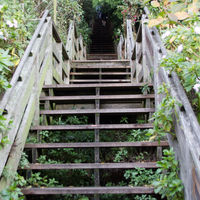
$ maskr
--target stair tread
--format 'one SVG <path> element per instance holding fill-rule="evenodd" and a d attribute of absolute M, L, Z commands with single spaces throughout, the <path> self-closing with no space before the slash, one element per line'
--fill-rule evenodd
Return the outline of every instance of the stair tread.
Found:
<path fill-rule="evenodd" d="M 85 109 L 67 110 L 42 110 L 41 109 L 40 114 L 47 115 L 55 115 L 72 114 L 103 114 L 120 113 L 144 113 L 155 112 L 155 109 L 153 108 L 140 108 L 124 109 L 118 108 L 116 109 Z"/>
<path fill-rule="evenodd" d="M 120 63 L 130 63 L 130 61 L 128 60 L 72 60 L 72 63 L 78 63 L 76 64 L 81 63 L 111 63 L 109 62 L 113 63 L 111 62 Z"/>
<path fill-rule="evenodd" d="M 79 69 L 130 69 L 130 66 L 113 66 L 115 65 L 111 66 L 113 65 L 109 66 L 96 66 L 98 65 L 94 66 L 90 65 L 91 66 L 84 65 L 86 66 L 83 65 L 81 66 L 75 66 L 72 68 Z"/>
<path fill-rule="evenodd" d="M 109 124 L 91 125 L 54 125 L 42 126 L 38 126 L 32 127 L 31 131 L 32 130 L 64 130 L 85 130 L 106 129 L 108 130 L 113 129 L 111 130 L 118 129 L 122 130 L 125 129 L 144 129 L 153 128 L 153 124 L 149 123 L 145 124 Z"/>
<path fill-rule="evenodd" d="M 164 147 L 165 146 L 169 146 L 168 142 L 167 141 L 153 142 L 147 141 L 143 141 L 141 142 L 94 142 L 76 143 L 35 143 L 29 144 L 28 142 L 25 146 L 25 148 L 39 148 L 43 149 L 45 148 L 49 149 L 54 148 L 85 148 L 104 147 L 142 147 L 155 147 L 160 146 Z"/>
<path fill-rule="evenodd" d="M 45 100 L 52 101 L 57 101 L 74 100 L 95 100 L 97 99 L 102 100 L 106 100 L 113 99 L 111 100 L 118 99 L 126 99 L 124 100 L 131 99 L 151 99 L 155 98 L 155 95 L 153 94 L 141 95 L 143 94 L 139 94 L 135 95 L 102 95 L 96 96 L 98 95 L 84 96 L 50 96 L 40 97 L 41 102 L 42 101 L 47 101 Z"/>
<path fill-rule="evenodd" d="M 45 187 L 39 188 L 26 188 L 22 189 L 22 193 L 26 195 L 37 194 L 47 194 L 45 195 L 50 194 L 154 194 L 154 188 L 145 186 L 143 187 L 123 186 L 119 187 L 120 186 L 117 186 L 113 187 L 66 187 L 60 188 L 56 187 L 46 188 Z"/>
<path fill-rule="evenodd" d="M 47 169 L 53 169 L 57 170 L 64 169 L 124 169 L 143 168 L 158 168 L 156 162 L 132 162 L 127 163 L 76 163 L 58 164 L 44 164 L 36 163 L 32 164 L 32 163 L 22 169 L 42 170 Z"/>
<path fill-rule="evenodd" d="M 75 83 L 80 82 L 84 83 L 85 81 L 86 83 L 93 82 L 131 82 L 131 80 L 129 79 L 77 79 L 73 80 L 70 80 L 71 83 Z"/>
<path fill-rule="evenodd" d="M 56 125 L 40 126 L 36 126 L 31 129 L 32 130 L 65 130 L 84 130 L 105 129 L 109 130 L 112 129 L 119 129 L 123 130 L 123 129 L 146 128 L 153 128 L 153 124 L 149 123 L 147 124 L 109 124 L 89 125 Z"/>
<path fill-rule="evenodd" d="M 44 84 L 43 89 L 60 89 L 77 88 L 104 88 L 102 87 L 107 88 L 111 88 L 118 87 L 122 88 L 129 87 L 140 87 L 144 86 L 145 83 L 118 83 L 112 84 L 106 83 L 108 84 L 103 83 L 100 83 L 96 84 L 83 84 L 85 85 L 81 84 L 59 84 L 49 85 L 45 85 Z M 149 87 L 153 87 L 153 84 L 148 84 Z"/>
<path fill-rule="evenodd" d="M 131 75 L 131 72 L 71 72 L 70 75 Z"/>

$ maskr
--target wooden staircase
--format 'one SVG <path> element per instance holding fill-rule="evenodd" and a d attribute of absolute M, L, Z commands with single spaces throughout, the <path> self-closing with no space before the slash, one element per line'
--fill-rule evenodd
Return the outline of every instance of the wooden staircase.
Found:
<path fill-rule="evenodd" d="M 144 84 L 131 83 L 127 72 L 118 72 L 116 71 L 129 69 L 128 65 L 129 61 L 74 61 L 71 73 L 72 78 L 68 84 L 45 85 L 43 88 L 43 96 L 40 97 L 40 103 L 41 107 L 40 116 L 44 119 L 40 126 L 33 126 L 31 129 L 31 134 L 37 134 L 42 131 L 49 131 L 51 132 L 60 131 L 60 134 L 66 135 L 70 131 L 92 131 L 93 137 L 93 141 L 84 141 L 80 142 L 75 138 L 74 142 L 67 142 L 64 140 L 58 143 L 39 143 L 27 143 L 25 146 L 25 151 L 32 151 L 32 161 L 29 166 L 25 167 L 23 170 L 35 172 L 37 171 L 56 170 L 90 170 L 94 174 L 93 185 L 83 187 L 74 187 L 68 184 L 68 179 L 64 187 L 58 187 L 50 188 L 46 187 L 36 188 L 37 187 L 25 188 L 21 191 L 27 196 L 27 199 L 33 199 L 35 194 L 39 200 L 41 195 L 75 194 L 94 195 L 96 199 L 101 199 L 101 194 L 154 194 L 154 189 L 150 186 L 136 187 L 128 186 L 123 186 L 107 187 L 102 178 L 105 170 L 115 170 L 109 172 L 116 177 L 120 170 L 140 168 L 150 169 L 156 169 L 156 156 L 154 160 L 145 162 L 128 162 L 116 163 L 113 161 L 108 163 L 104 162 L 106 160 L 101 155 L 103 149 L 122 148 L 122 147 L 138 149 L 144 149 L 150 152 L 154 152 L 160 160 L 160 148 L 168 146 L 168 142 L 161 142 L 135 141 L 133 142 L 120 140 L 118 141 L 102 141 L 102 134 L 109 134 L 104 131 L 111 131 L 111 135 L 124 130 L 125 134 L 130 134 L 129 130 L 138 129 L 145 129 L 152 128 L 152 124 L 147 121 L 154 111 L 154 96 L 152 88 L 152 84 L 148 84 L 151 89 L 151 93 L 145 95 L 141 93 L 141 88 Z M 52 164 L 41 164 L 37 162 L 37 158 L 41 155 L 45 154 L 45 150 L 49 151 L 53 149 L 59 152 L 59 149 L 70 149 L 68 148 L 80 149 L 80 152 L 86 149 L 92 149 L 93 153 L 93 162 Z M 53 125 L 52 120 L 59 117 L 65 120 L 67 116 L 87 116 L 89 120 L 87 124 L 81 125 Z M 127 123 L 120 122 L 121 117 L 126 117 L 129 119 Z M 110 78 L 106 79 L 101 78 L 105 74 L 109 74 Z M 137 123 L 137 119 L 143 119 L 143 123 Z M 116 76 L 121 76 L 121 79 L 116 79 Z M 104 69 L 109 69 L 109 72 L 105 72 Z M 95 76 L 95 79 L 91 79 L 91 76 Z M 80 73 L 79 69 L 84 70 Z M 76 184 L 79 185 L 79 179 Z"/>
<path fill-rule="evenodd" d="M 94 83 L 130 83 L 131 81 L 131 70 L 130 65 L 128 60 L 86 60 L 84 61 L 74 61 L 73 64 L 73 68 L 70 74 L 71 76 L 70 83 L 75 84 L 80 84 L 85 83 L 83 84 Z"/>
<path fill-rule="evenodd" d="M 48 11 L 46 11 L 41 19 L 18 67 L 10 83 L 12 87 L 6 91 L 1 101 L 0 112 L 5 118 L 5 123 L 9 129 L 4 130 L 3 135 L 10 140 L 0 151 L 0 192 L 10 186 L 13 190 L 13 178 L 18 168 L 18 172 L 29 179 L 32 174 L 39 171 L 42 176 L 51 175 L 51 178 L 58 177 L 62 180 L 57 184 L 42 186 L 37 182 L 21 189 L 27 200 L 61 199 L 82 200 L 87 198 L 78 195 L 85 195 L 90 199 L 105 199 L 105 195 L 110 200 L 110 194 L 115 195 L 116 199 L 126 199 L 127 196 L 134 200 L 136 194 L 147 194 L 157 197 L 154 193 L 154 188 L 149 185 L 138 186 L 130 186 L 129 182 L 123 178 L 126 169 L 151 169 L 156 170 L 156 161 L 161 159 L 162 149 L 168 146 L 167 141 L 153 142 L 127 139 L 130 134 L 136 135 L 135 131 L 152 128 L 152 124 L 148 120 L 163 98 L 157 92 L 159 87 L 163 82 L 170 86 L 169 90 L 172 97 L 180 101 L 183 106 L 177 107 L 174 122 L 177 139 L 168 137 L 170 145 L 174 147 L 180 164 L 180 174 L 184 185 L 185 199 L 199 199 L 200 172 L 199 157 L 199 125 L 186 95 L 176 74 L 169 74 L 167 70 L 159 67 L 159 59 L 165 55 L 165 50 L 160 39 L 158 31 L 154 28 L 150 30 L 146 23 L 146 17 L 144 16 L 135 39 L 133 35 L 133 28 L 131 20 L 127 20 L 127 37 L 120 37 L 116 56 L 110 36 L 105 38 L 103 34 L 93 38 L 93 42 L 90 48 L 90 54 L 86 55 L 86 48 L 83 43 L 82 37 L 77 37 L 75 23 L 71 21 L 67 38 L 66 47 L 64 46 Z M 114 160 L 113 152 L 123 149 L 131 149 L 131 159 L 125 159 L 121 162 Z M 18 166 L 23 149 L 27 153 L 30 164 L 23 168 Z M 144 152 L 148 153 L 147 159 L 136 159 L 136 152 Z M 105 51 L 105 46 L 98 46 L 101 35 L 104 40 L 111 48 Z M 67 155 L 69 151 L 76 155 L 84 155 L 84 159 L 72 159 Z M 49 160 L 39 160 L 40 156 L 44 156 L 55 153 Z M 142 93 L 142 88 L 146 82 L 151 91 Z M 80 121 L 79 123 L 70 123 L 70 117 Z M 99 33 L 105 31 L 98 23 L 96 27 L 101 29 Z M 3 174 L 5 168 L 9 177 Z M 56 155 L 60 155 L 60 160 L 56 160 Z M 102 51 L 95 51 L 97 46 Z M 86 175 L 84 180 L 80 174 Z M 79 119 L 84 119 L 82 123 Z M 54 138 L 55 134 L 59 138 Z"/>
<path fill-rule="evenodd" d="M 25 147 L 25 151 L 29 158 L 29 165 L 19 169 L 20 174 L 24 174 L 29 179 L 33 173 L 40 172 L 43 176 L 54 173 L 63 174 L 69 173 L 74 174 L 84 171 L 91 178 L 87 184 L 83 181 L 81 176 L 75 175 L 63 181 L 63 176 L 60 185 L 45 187 L 35 187 L 35 185 L 22 189 L 22 191 L 26 196 L 26 200 L 39 199 L 57 199 L 58 195 L 86 195 L 90 199 L 101 200 L 101 195 L 110 194 L 118 194 L 131 195 L 144 194 L 155 195 L 153 186 L 141 186 L 137 187 L 129 186 L 128 181 L 124 180 L 124 175 L 125 170 L 139 168 L 157 170 L 156 161 L 161 159 L 162 151 L 162 147 L 168 147 L 167 141 L 156 142 L 142 141 L 130 141 L 126 139 L 132 130 L 144 130 L 154 127 L 149 121 L 149 119 L 155 110 L 154 105 L 154 99 L 153 84 L 147 84 L 151 92 L 143 94 L 142 91 L 143 83 L 137 83 L 133 76 L 134 66 L 131 65 L 130 60 L 117 60 L 112 40 L 109 22 L 104 28 L 100 21 L 96 21 L 94 27 L 88 60 L 77 59 L 76 54 L 84 56 L 84 52 L 74 54 L 72 50 L 69 54 L 71 59 L 69 75 L 66 79 L 69 83 L 60 83 L 58 78 L 53 81 L 52 84 L 47 83 L 43 86 L 41 94 L 38 100 L 40 109 L 36 113 L 36 120 L 40 115 L 40 123 L 33 123 L 29 135 L 38 139 L 35 143 L 26 142 Z M 129 160 L 121 162 L 114 161 L 113 151 L 118 151 L 122 148 L 132 149 L 133 152 L 141 152 L 146 151 L 151 157 L 146 160 L 139 160 L 135 159 L 133 154 Z M 61 153 L 62 160 L 56 161 L 53 155 L 53 162 L 48 163 L 39 161 L 40 156 L 48 156 L 51 151 L 57 154 Z M 77 161 L 72 159 L 64 153 L 68 151 L 83 153 L 88 157 L 83 161 L 81 159 Z M 82 118 L 87 118 L 84 124 L 70 123 L 66 123 L 69 117 L 77 119 Z M 73 33 L 73 26 L 71 25 L 69 29 L 68 46 L 66 47 L 70 49 Z M 53 140 L 50 138 L 59 133 L 59 139 Z M 114 183 L 112 186 L 108 186 L 108 180 Z M 47 134 L 45 139 L 40 135 Z M 75 51 L 80 47 L 75 45 Z M 110 159 L 106 158 L 111 153 Z M 121 185 L 121 180 L 126 181 Z M 88 132 L 90 136 L 88 140 Z"/>

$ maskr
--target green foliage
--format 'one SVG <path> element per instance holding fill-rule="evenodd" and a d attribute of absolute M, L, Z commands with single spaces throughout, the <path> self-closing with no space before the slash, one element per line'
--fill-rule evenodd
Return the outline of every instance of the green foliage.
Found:
<path fill-rule="evenodd" d="M 181 106 L 179 102 L 169 94 L 168 89 L 165 83 L 164 82 L 162 86 L 160 86 L 158 93 L 161 94 L 165 94 L 165 97 L 164 97 L 159 105 L 157 110 L 153 115 L 152 119 L 149 120 L 153 120 L 154 128 L 149 130 L 148 134 L 146 135 L 151 136 L 150 140 L 160 140 L 165 137 L 166 133 L 170 133 L 171 135 L 175 136 L 173 132 L 172 133 L 173 125 L 173 119 L 174 113 L 176 113 L 175 107 L 177 106 L 175 105 Z"/>
<path fill-rule="evenodd" d="M 26 167 L 28 167 L 29 163 L 28 159 L 28 155 L 24 152 L 22 152 L 20 161 L 19 165 L 21 169 L 22 167 L 22 169 Z"/>
<path fill-rule="evenodd" d="M 178 200 L 182 200 L 184 199 L 183 194 L 183 186 L 182 182 L 179 177 L 179 170 L 178 161 L 175 160 L 175 156 L 172 148 L 169 150 L 165 150 L 163 151 L 164 155 L 162 159 L 162 160 L 157 162 L 157 166 L 160 168 L 156 171 L 159 175 L 159 177 L 153 183 L 153 184 L 155 188 L 155 193 L 159 193 L 160 194 L 162 198 L 167 197 L 168 200 L 174 200 L 174 199 Z"/>
<path fill-rule="evenodd" d="M 10 87 L 10 85 L 7 78 L 8 78 L 9 74 L 11 70 L 10 69 L 11 66 L 13 66 L 12 58 L 9 54 L 9 50 L 6 50 L 6 51 L 2 49 L 0 49 L 0 93 L 4 90 Z"/>
<path fill-rule="evenodd" d="M 21 188 L 18 188 L 16 184 L 11 184 L 13 185 L 9 186 L 9 188 L 3 190 L 0 194 L 0 198 L 3 200 L 22 200 L 25 198 L 22 196 L 23 194 L 20 189 Z"/>
<path fill-rule="evenodd" d="M 164 57 L 162 61 L 161 66 L 166 67 L 170 72 L 176 72 L 178 75 L 186 91 L 195 112 L 200 123 L 200 64 L 200 60 L 199 51 L 200 41 L 199 37 L 200 31 L 199 13 L 200 3 L 197 1 L 188 1 L 186 4 L 184 0 L 178 1 L 171 1 L 167 0 L 165 1 L 153 1 L 154 3 L 151 2 L 150 6 L 151 14 L 150 19 L 149 26 L 158 26 L 162 34 L 162 38 L 168 51 L 168 55 Z"/>
<path fill-rule="evenodd" d="M 121 148 L 116 154 L 114 160 L 114 162 L 119 162 L 127 158 L 128 154 L 128 152 L 125 148 Z"/>
<path fill-rule="evenodd" d="M 82 34 L 84 41 L 87 44 L 89 44 L 90 40 L 91 29 L 88 24 L 89 22 L 86 21 L 85 17 L 85 13 L 82 6 L 83 5 L 87 3 L 79 0 L 78 1 L 74 0 L 57 0 L 57 20 L 58 24 L 57 25 L 59 29 L 60 34 L 63 41 L 65 42 L 67 38 L 66 39 L 66 34 L 68 31 L 70 20 L 75 20 L 75 21 L 77 28 L 78 34 Z M 91 1 L 86 1 L 89 2 Z M 92 11 L 92 6 L 91 9 Z"/>
<path fill-rule="evenodd" d="M 34 187 L 39 187 L 43 186 L 48 187 L 52 187 L 58 184 L 58 180 L 57 182 L 53 177 L 52 179 L 48 179 L 47 176 L 44 176 L 42 177 L 40 172 L 36 173 L 32 173 L 31 177 L 28 180 L 27 178 L 27 183 L 25 184 L 30 185 Z"/>
<path fill-rule="evenodd" d="M 22 187 L 26 185 L 26 182 L 24 178 L 18 174 L 16 173 L 14 176 L 10 177 L 11 176 L 9 171 L 8 169 L 4 169 L 3 176 L 6 178 L 12 178 L 13 180 L 11 185 L 0 192 L 0 199 L 3 200 L 23 200 L 24 198 L 23 193 L 22 193 L 20 188 L 18 187 Z"/>
<path fill-rule="evenodd" d="M 150 86 L 149 88 L 148 84 L 144 84 L 142 88 L 141 86 L 141 90 L 142 94 L 145 94 L 143 95 L 150 93 Z"/>
<path fill-rule="evenodd" d="M 149 136 L 146 135 L 148 131 L 149 130 L 144 130 L 136 129 L 138 130 L 134 129 L 136 130 L 132 130 L 130 135 L 129 136 L 128 141 L 130 142 L 143 141 L 147 141 L 149 140 Z"/>
<path fill-rule="evenodd" d="M 122 123 L 127 124 L 128 124 L 128 117 L 121 117 L 120 123 L 124 124 Z"/>
<path fill-rule="evenodd" d="M 158 178 L 158 174 L 156 173 L 151 169 L 140 168 L 136 168 L 132 170 L 127 170 L 124 175 L 124 177 L 128 180 L 130 185 L 134 186 L 138 186 L 151 185 L 154 180 Z"/>
<path fill-rule="evenodd" d="M 12 121 L 9 122 L 7 126 L 6 122 L 6 118 L 1 114 L 0 115 L 0 150 L 6 146 L 8 144 L 9 144 L 10 141 L 7 135 L 7 131 L 9 128 L 10 124 L 12 124 Z"/>
<path fill-rule="evenodd" d="M 136 200 L 155 200 L 157 199 L 149 195 L 137 195 L 133 198 Z"/>

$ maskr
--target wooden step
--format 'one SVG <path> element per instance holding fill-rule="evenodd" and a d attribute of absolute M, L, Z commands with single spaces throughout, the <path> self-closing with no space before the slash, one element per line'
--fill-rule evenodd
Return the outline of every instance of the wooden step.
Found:
<path fill-rule="evenodd" d="M 80 163 L 54 164 L 39 164 L 41 163 L 30 164 L 26 167 L 22 168 L 24 169 L 39 170 L 46 170 L 46 169 L 50 170 L 54 170 L 73 169 L 124 169 L 143 168 L 149 168 L 153 169 L 154 168 L 158 168 L 156 162 L 132 162 L 134 163 L 128 162 L 130 163 Z"/>
<path fill-rule="evenodd" d="M 129 114 L 127 113 L 131 114 L 136 113 L 134 114 L 145 113 L 151 113 L 155 112 L 155 109 L 153 108 L 133 108 L 131 109 L 86 109 L 62 110 L 42 110 L 41 109 L 40 114 L 45 115 L 57 115 L 80 114 L 116 114 L 118 113 Z"/>
<path fill-rule="evenodd" d="M 53 131 L 58 131 L 75 130 L 98 130 L 96 129 L 103 130 L 113 130 L 118 129 L 116 130 L 134 129 L 144 129 L 153 128 L 153 124 L 149 124 L 151 123 L 147 124 L 109 124 L 91 125 L 56 125 L 40 126 L 36 126 L 30 129 L 33 131 L 40 131 L 44 130 Z"/>
<path fill-rule="evenodd" d="M 138 94 L 139 95 L 103 95 L 83 96 L 50 96 L 40 97 L 40 100 L 43 101 L 50 101 L 57 102 L 62 101 L 79 100 L 121 100 L 126 99 L 124 100 L 145 99 L 154 99 L 155 97 L 155 95 L 153 94 L 142 95 Z"/>
<path fill-rule="evenodd" d="M 129 72 L 71 72 L 70 75 L 103 75 L 101 76 L 110 75 L 131 75 L 131 73 Z"/>
<path fill-rule="evenodd" d="M 117 82 L 115 83 L 124 82 L 131 82 L 131 80 L 129 79 L 76 79 L 74 80 L 70 80 L 71 83 L 99 83 L 97 82 L 101 83 L 102 81 L 102 83 L 111 82 Z"/>
<path fill-rule="evenodd" d="M 124 64 L 129 63 L 131 62 L 128 60 L 72 60 L 72 63 L 80 63 L 78 64 L 82 63 L 80 64 L 85 63 L 126 63 Z"/>
<path fill-rule="evenodd" d="M 77 143 L 38 143 L 28 144 L 28 142 L 25 146 L 25 148 L 30 149 L 34 148 L 35 149 L 46 149 L 63 148 L 96 148 L 94 147 L 103 148 L 122 147 L 157 147 L 162 146 L 160 147 L 165 147 L 169 146 L 168 142 L 167 141 L 153 142 L 145 141 L 141 141 L 143 142 L 95 142 Z"/>
<path fill-rule="evenodd" d="M 25 195 L 49 195 L 54 194 L 52 195 L 61 194 L 154 194 L 154 188 L 152 187 L 134 187 L 131 186 L 127 187 L 71 187 L 55 188 L 57 187 L 51 188 L 43 188 L 45 187 L 39 188 L 26 188 L 22 189 L 22 193 Z"/>
<path fill-rule="evenodd" d="M 102 66 L 94 65 L 77 65 L 79 66 L 75 66 L 72 68 L 79 69 L 130 69 L 130 66 L 113 66 L 115 65 L 111 66 L 113 65 L 109 66 L 104 65 L 106 66 L 100 65 Z"/>
<path fill-rule="evenodd" d="M 66 89 L 77 88 L 75 89 L 80 88 L 118 88 L 122 89 L 129 88 L 138 88 L 142 87 L 145 83 L 119 83 L 107 84 L 103 83 L 100 83 L 96 84 L 74 84 L 76 85 L 70 84 L 61 84 L 49 85 L 45 85 L 44 84 L 43 89 Z M 153 87 L 153 84 L 148 84 L 149 87 Z"/>

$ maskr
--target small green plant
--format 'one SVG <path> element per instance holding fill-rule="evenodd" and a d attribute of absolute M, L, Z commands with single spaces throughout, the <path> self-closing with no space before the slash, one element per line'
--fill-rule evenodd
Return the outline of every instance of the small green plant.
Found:
<path fill-rule="evenodd" d="M 128 117 L 124 117 L 126 116 L 122 117 L 121 116 L 120 123 L 124 124 L 122 123 L 127 124 L 128 124 Z"/>
<path fill-rule="evenodd" d="M 176 105 L 181 106 L 181 104 L 174 98 L 169 94 L 168 88 L 166 84 L 164 82 L 162 86 L 160 86 L 158 93 L 161 94 L 165 94 L 165 96 L 162 100 L 162 101 L 159 105 L 158 109 L 157 110 L 153 115 L 152 119 L 153 121 L 154 128 L 149 130 L 148 134 L 146 135 L 151 136 L 150 140 L 157 140 L 159 141 L 166 136 L 167 132 L 175 137 L 175 135 L 172 131 L 173 127 L 173 122 L 174 112 L 176 115 L 176 108 L 175 110 Z"/>
<path fill-rule="evenodd" d="M 129 143 L 130 142 L 139 141 L 148 141 L 149 140 L 149 136 L 146 135 L 148 131 L 149 130 L 143 130 L 137 129 L 139 130 L 132 130 L 128 138 Z"/>
<path fill-rule="evenodd" d="M 23 192 L 22 194 L 20 187 L 19 189 L 15 183 L 13 184 L 6 189 L 3 190 L 0 194 L 0 199 L 3 200 L 22 200 L 24 199 Z"/>
<path fill-rule="evenodd" d="M 5 178 L 12 178 L 13 180 L 11 185 L 0 192 L 0 199 L 3 200 L 23 200 L 24 198 L 23 193 L 21 191 L 20 187 L 21 187 L 25 186 L 27 182 L 26 181 L 24 178 L 17 173 L 14 174 L 16 175 L 11 175 L 10 171 L 9 170 L 5 168 L 3 172 L 4 179 Z"/>
<path fill-rule="evenodd" d="M 118 162 L 122 161 L 128 157 L 128 153 L 127 149 L 123 148 L 121 148 L 116 154 L 114 160 L 114 162 Z"/>
<path fill-rule="evenodd" d="M 48 179 L 47 176 L 41 177 L 41 173 L 39 172 L 37 173 L 32 173 L 31 177 L 28 179 L 27 180 L 27 185 L 30 185 L 36 187 L 46 186 L 47 187 L 52 187 L 58 184 L 58 180 L 57 182 L 53 177 L 52 179 Z"/>
<path fill-rule="evenodd" d="M 151 90 L 148 84 L 144 84 L 140 89 L 141 89 L 142 94 L 145 94 L 143 95 L 150 93 L 150 89 Z"/>
<path fill-rule="evenodd" d="M 144 161 L 147 156 L 149 156 L 149 153 L 145 151 L 146 152 L 141 152 L 134 158 L 138 161 Z"/>
<path fill-rule="evenodd" d="M 134 200 L 155 200 L 157 199 L 149 195 L 136 195 L 134 198 Z"/>
<path fill-rule="evenodd" d="M 28 159 L 28 155 L 24 152 L 22 152 L 22 153 L 19 165 L 22 170 L 24 167 L 28 167 L 29 163 Z"/>
<path fill-rule="evenodd" d="M 41 140 L 42 141 L 40 142 L 45 143 L 45 139 L 49 137 L 49 131 L 42 131 L 39 133 Z"/>
<path fill-rule="evenodd" d="M 57 164 L 62 163 L 54 160 L 53 160 L 45 158 L 48 156 L 44 155 L 40 155 L 40 156 L 37 160 L 39 163 L 44 164 Z"/>
<path fill-rule="evenodd" d="M 151 169 L 140 168 L 136 168 L 132 170 L 127 170 L 124 175 L 124 177 L 128 180 L 130 185 L 134 186 L 138 186 L 151 185 L 154 180 L 157 179 L 158 175 L 158 174 Z"/>
<path fill-rule="evenodd" d="M 164 157 L 163 155 L 162 160 L 157 162 L 157 166 L 160 168 L 156 171 L 159 175 L 157 179 L 153 183 L 153 184 L 155 188 L 155 193 L 159 193 L 160 194 L 162 198 L 167 197 L 168 200 L 174 200 L 174 199 L 178 200 L 182 200 L 184 199 L 183 194 L 183 186 L 182 182 L 179 177 L 179 169 L 178 162 L 175 158 L 175 155 L 173 149 L 171 148 L 170 150 L 166 149 L 163 151 Z"/>

